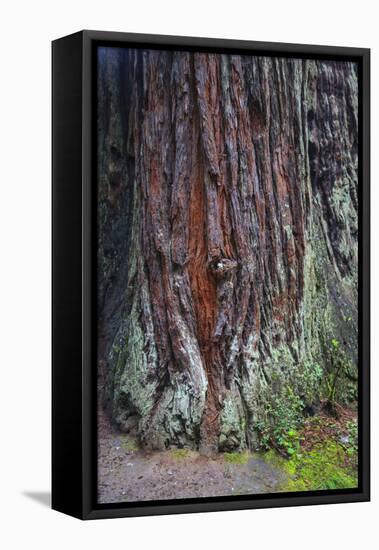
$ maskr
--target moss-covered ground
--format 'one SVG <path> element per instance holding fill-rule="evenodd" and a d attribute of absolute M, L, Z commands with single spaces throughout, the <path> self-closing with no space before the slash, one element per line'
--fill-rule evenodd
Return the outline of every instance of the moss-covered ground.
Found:
<path fill-rule="evenodd" d="M 324 415 L 307 419 L 303 428 L 300 433 L 298 450 L 287 463 L 287 469 L 290 475 L 288 483 L 283 489 L 293 491 L 353 488 L 358 486 L 358 435 L 357 418 L 351 411 L 340 409 L 339 415 L 335 418 Z"/>
<path fill-rule="evenodd" d="M 358 441 L 357 418 L 353 412 L 340 408 L 337 418 L 322 414 L 306 419 L 302 428 L 295 432 L 291 431 L 289 439 L 291 443 L 291 453 L 286 456 L 281 452 L 271 449 L 261 455 L 266 462 L 286 473 L 286 481 L 281 484 L 280 491 L 294 491 L 327 490 L 335 489 L 354 488 L 358 486 Z"/>
<path fill-rule="evenodd" d="M 266 453 L 265 460 L 274 465 L 288 474 L 288 480 L 281 485 L 280 490 L 285 492 L 290 491 L 302 491 L 352 488 L 357 487 L 357 472 L 346 464 L 346 449 L 340 444 L 332 440 L 327 440 L 317 445 L 310 451 L 296 454 L 289 459 L 285 459 L 272 450 Z"/>

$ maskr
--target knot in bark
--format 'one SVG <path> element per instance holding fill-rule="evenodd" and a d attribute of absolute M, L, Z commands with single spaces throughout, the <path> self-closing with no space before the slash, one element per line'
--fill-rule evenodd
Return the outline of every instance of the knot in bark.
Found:
<path fill-rule="evenodd" d="M 210 267 L 211 270 L 216 279 L 224 279 L 233 273 L 236 268 L 237 268 L 238 264 L 235 260 L 231 260 L 227 258 L 220 258 L 211 262 Z"/>

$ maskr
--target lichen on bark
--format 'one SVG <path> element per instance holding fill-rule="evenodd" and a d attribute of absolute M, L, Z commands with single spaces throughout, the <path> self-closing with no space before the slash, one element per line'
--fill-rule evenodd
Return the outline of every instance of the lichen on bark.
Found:
<path fill-rule="evenodd" d="M 308 370 L 317 363 L 327 373 L 329 340 L 337 339 L 350 366 L 351 380 L 356 376 L 357 355 L 358 159 L 358 78 L 355 63 L 273 57 L 99 47 L 98 54 L 98 300 L 99 371 L 104 380 L 104 403 L 112 418 L 122 430 L 135 432 L 146 447 L 160 449 L 172 446 L 198 448 L 207 455 L 222 450 L 256 448 L 259 444 L 259 424 L 267 415 L 267 402 L 290 386 L 306 405 L 317 398 L 317 383 Z M 342 388 L 340 400 L 348 399 Z"/>

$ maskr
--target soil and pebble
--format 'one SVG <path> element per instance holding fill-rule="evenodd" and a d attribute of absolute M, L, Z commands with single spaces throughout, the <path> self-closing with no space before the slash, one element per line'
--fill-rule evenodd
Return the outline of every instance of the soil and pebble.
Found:
<path fill-rule="evenodd" d="M 194 451 L 179 449 L 155 452 L 148 452 L 140 449 L 133 438 L 115 431 L 102 412 L 99 421 L 98 477 L 98 498 L 100 503 L 125 502 L 168 499 L 210 497 L 230 495 L 255 494 L 276 492 L 286 479 L 285 473 L 258 456 L 248 454 L 220 453 L 214 458 L 208 458 Z"/>

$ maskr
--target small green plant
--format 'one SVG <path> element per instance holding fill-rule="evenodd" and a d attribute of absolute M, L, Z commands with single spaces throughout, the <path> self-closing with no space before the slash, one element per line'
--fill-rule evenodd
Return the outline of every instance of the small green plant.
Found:
<path fill-rule="evenodd" d="M 298 375 L 298 386 L 300 394 L 302 395 L 306 403 L 311 403 L 316 401 L 320 398 L 322 383 L 324 372 L 322 367 L 317 362 L 304 361 Z"/>
<path fill-rule="evenodd" d="M 292 429 L 287 432 L 286 436 L 283 441 L 283 444 L 288 455 L 291 456 L 299 452 L 299 436 L 298 432 Z"/>
<path fill-rule="evenodd" d="M 338 349 L 340 346 L 339 341 L 333 338 L 331 341 L 332 348 L 334 349 Z"/>
<path fill-rule="evenodd" d="M 299 435 L 297 430 L 303 421 L 304 402 L 295 394 L 290 386 L 286 386 L 280 394 L 274 395 L 266 407 L 267 418 L 266 422 L 261 421 L 256 424 L 256 428 L 259 434 L 262 447 L 267 449 L 271 447 L 276 448 L 278 452 L 285 456 L 291 456 L 297 452 L 299 447 Z"/>

